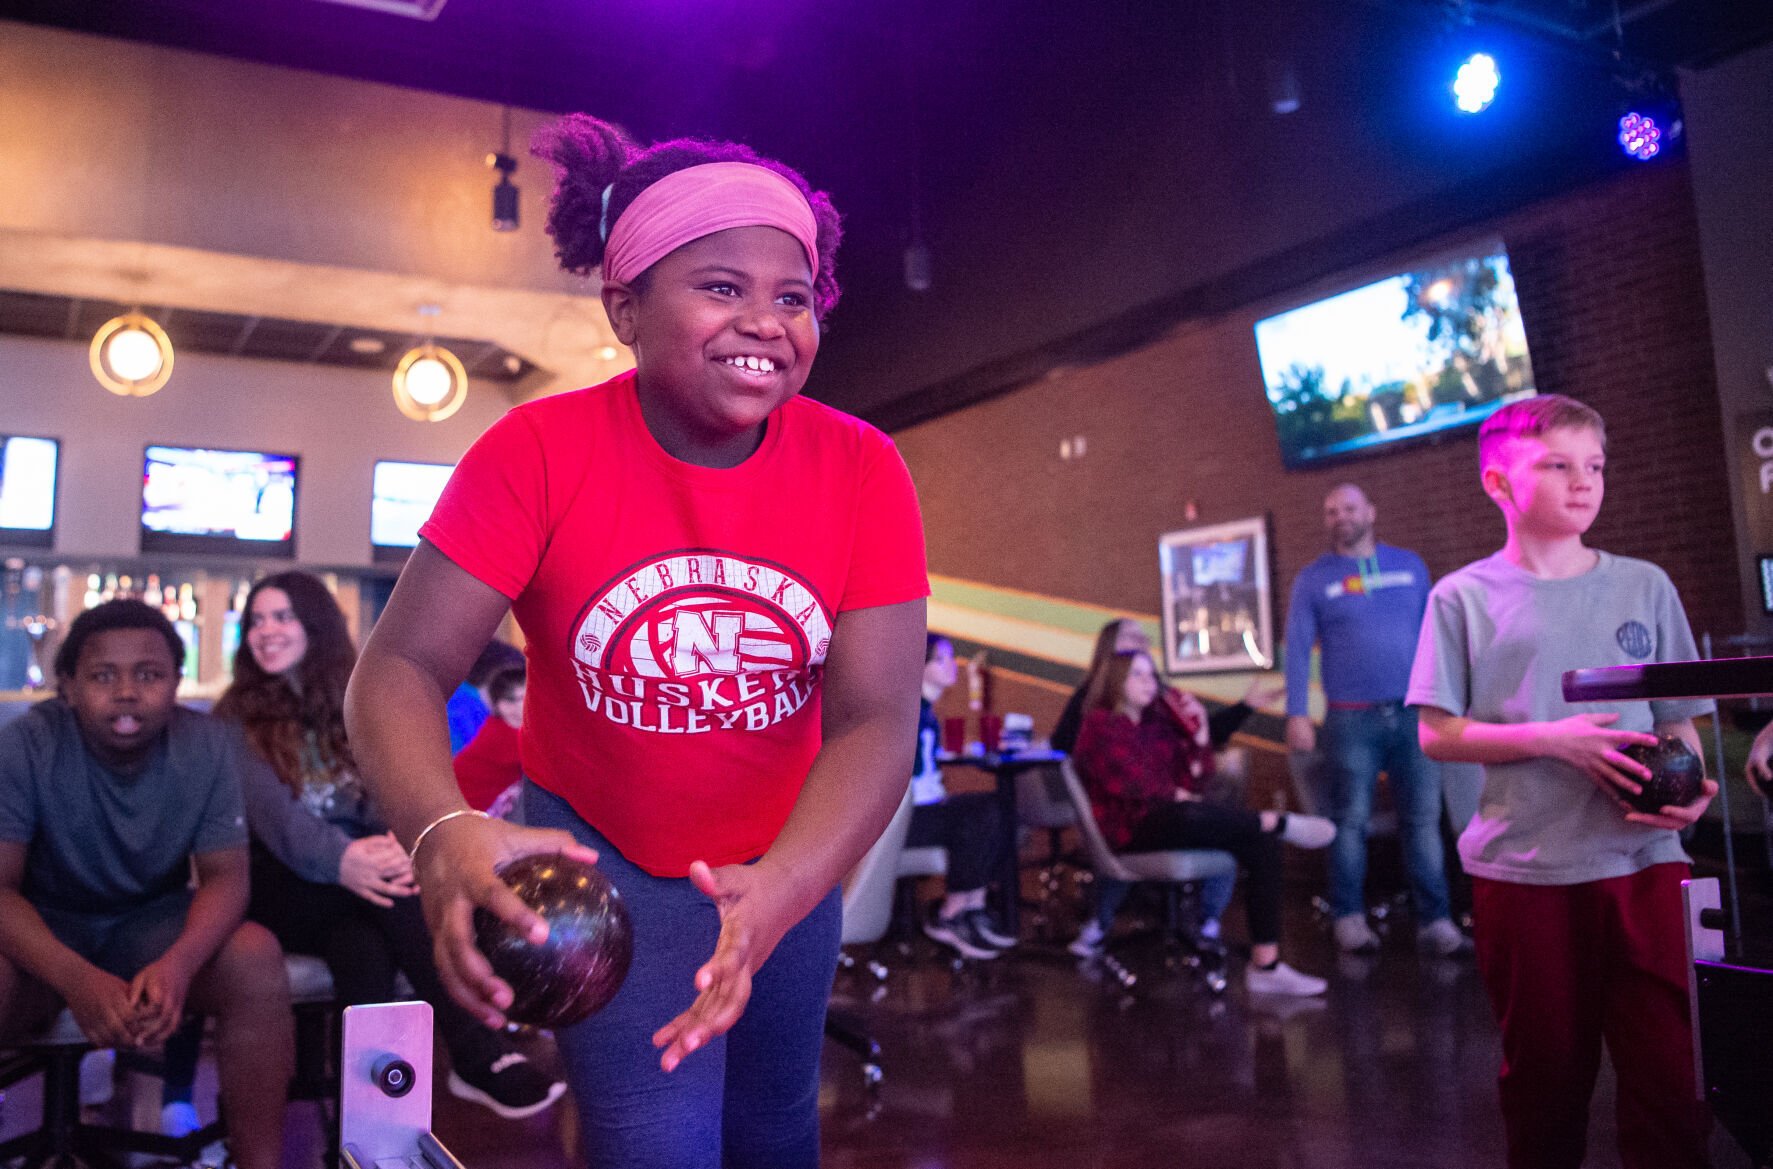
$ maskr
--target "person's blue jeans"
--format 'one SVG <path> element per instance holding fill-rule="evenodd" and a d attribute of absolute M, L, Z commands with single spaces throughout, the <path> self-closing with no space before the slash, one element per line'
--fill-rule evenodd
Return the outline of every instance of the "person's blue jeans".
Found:
<path fill-rule="evenodd" d="M 651 1035 L 694 1001 L 693 973 L 712 956 L 719 929 L 718 910 L 686 879 L 656 878 L 628 861 L 558 797 L 526 781 L 523 797 L 526 824 L 567 830 L 600 854 L 598 866 L 622 894 L 634 927 L 634 957 L 626 979 L 611 1004 L 584 1022 L 556 1033 L 567 1076 L 578 1102 L 584 1155 L 590 1165 L 643 1169 L 815 1169 L 819 1161 L 818 1085 L 824 1020 L 837 960 L 841 927 L 841 899 L 836 888 L 801 922 L 788 932 L 755 977 L 747 1010 L 732 1030 L 686 1057 L 673 1073 L 662 1072 Z"/>
<path fill-rule="evenodd" d="M 1439 820 L 1443 801 L 1438 770 L 1420 751 L 1416 710 L 1397 701 L 1352 709 L 1330 708 L 1324 723 L 1322 747 L 1337 835 L 1329 850 L 1331 908 L 1336 917 L 1364 913 L 1368 830 L 1379 771 L 1383 770 L 1390 780 L 1404 862 L 1419 926 L 1450 916 Z"/>

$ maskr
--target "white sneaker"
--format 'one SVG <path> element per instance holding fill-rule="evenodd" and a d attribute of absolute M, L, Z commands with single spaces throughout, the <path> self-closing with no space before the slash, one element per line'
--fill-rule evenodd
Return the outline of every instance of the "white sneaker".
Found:
<path fill-rule="evenodd" d="M 1096 920 L 1090 919 L 1083 927 L 1078 935 L 1067 947 L 1069 953 L 1082 958 L 1093 958 L 1101 956 L 1105 948 L 1105 931 Z"/>
<path fill-rule="evenodd" d="M 177 1138 L 187 1136 L 201 1127 L 200 1118 L 193 1104 L 186 1101 L 173 1101 L 162 1105 L 160 1116 L 160 1132 L 164 1135 Z"/>
<path fill-rule="evenodd" d="M 1423 953 L 1436 957 L 1449 958 L 1469 953 L 1473 948 L 1473 942 L 1450 919 L 1442 918 L 1419 930 L 1417 936 L 1418 949 Z"/>
<path fill-rule="evenodd" d="M 109 1047 L 87 1051 L 80 1060 L 78 1075 L 79 1102 L 83 1106 L 99 1106 L 109 1103 L 115 1095 L 115 1051 Z"/>
<path fill-rule="evenodd" d="M 1345 953 L 1365 954 L 1376 952 L 1380 945 L 1379 940 L 1368 924 L 1365 913 L 1340 916 L 1334 921 L 1333 932 L 1338 947 Z"/>
<path fill-rule="evenodd" d="M 1246 968 L 1246 987 L 1251 994 L 1299 997 L 1311 997 L 1321 995 L 1327 990 L 1327 982 L 1323 979 L 1301 973 L 1282 962 L 1278 962 L 1272 969 L 1265 969 L 1252 965 Z"/>
<path fill-rule="evenodd" d="M 1283 841 L 1304 849 L 1320 849 L 1326 847 L 1335 839 L 1337 832 L 1335 824 L 1326 818 L 1298 813 L 1287 813 L 1280 835 Z"/>

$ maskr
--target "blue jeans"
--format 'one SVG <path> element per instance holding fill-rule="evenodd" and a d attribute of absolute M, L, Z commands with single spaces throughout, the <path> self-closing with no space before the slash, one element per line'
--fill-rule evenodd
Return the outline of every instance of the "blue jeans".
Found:
<path fill-rule="evenodd" d="M 1419 926 L 1450 916 L 1439 821 L 1442 799 L 1438 770 L 1420 751 L 1416 710 L 1396 701 L 1355 709 L 1330 708 L 1324 722 L 1322 756 L 1329 779 L 1330 799 L 1338 834 L 1330 849 L 1330 901 L 1335 917 L 1364 913 L 1368 829 L 1378 774 L 1382 769 L 1389 777 L 1398 820 L 1401 849 Z"/>
<path fill-rule="evenodd" d="M 839 949 L 842 901 L 836 889 L 787 934 L 755 977 L 746 1013 L 728 1033 L 688 1056 L 672 1074 L 661 1071 L 651 1035 L 694 1001 L 693 974 L 713 953 L 719 929 L 718 910 L 686 879 L 656 878 L 629 862 L 562 799 L 526 782 L 522 801 L 527 825 L 565 829 L 600 853 L 599 867 L 621 892 L 634 926 L 634 958 L 625 982 L 611 1003 L 588 1020 L 556 1034 L 568 1078 L 578 1101 L 584 1154 L 590 1165 L 645 1169 L 814 1169 L 819 1161 L 818 1085 L 824 1020 Z"/>

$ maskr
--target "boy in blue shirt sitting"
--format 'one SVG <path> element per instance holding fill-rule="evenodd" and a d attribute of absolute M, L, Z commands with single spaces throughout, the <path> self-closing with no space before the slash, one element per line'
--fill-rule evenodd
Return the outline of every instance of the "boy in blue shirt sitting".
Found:
<path fill-rule="evenodd" d="M 233 1160 L 242 1169 L 277 1169 L 288 1083 L 293 1067 L 293 1029 L 281 949 L 270 931 L 243 920 L 248 899 L 248 850 L 240 781 L 246 747 L 229 728 L 175 704 L 183 644 L 164 614 L 138 601 L 117 599 L 85 612 L 73 623 L 55 661 L 60 693 L 0 729 L 0 1040 L 16 1040 L 42 1030 L 64 1003 L 95 1046 L 134 1049 L 158 1048 L 177 1029 L 188 1009 L 217 1018 L 219 1075 Z"/>

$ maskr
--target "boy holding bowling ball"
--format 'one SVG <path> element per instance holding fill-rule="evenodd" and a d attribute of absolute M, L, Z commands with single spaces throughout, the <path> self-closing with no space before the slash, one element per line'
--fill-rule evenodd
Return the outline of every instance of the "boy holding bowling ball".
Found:
<path fill-rule="evenodd" d="M 1675 588 L 1657 566 L 1590 548 L 1582 541 L 1602 502 L 1606 436 L 1599 413 L 1565 396 L 1545 395 L 1505 405 L 1482 424 L 1479 440 L 1482 487 L 1507 520 L 1504 548 L 1443 578 L 1432 591 L 1407 696 L 1419 709 L 1424 752 L 1437 759 L 1483 763 L 1485 783 L 1479 810 L 1459 839 L 1461 860 L 1472 878 L 1475 956 L 1504 1037 L 1500 1092 L 1511 1169 L 1577 1167 L 1584 1158 L 1587 1118 L 1604 1037 L 1617 1074 L 1619 1150 L 1625 1169 L 1683 1169 L 1707 1164 L 1708 1113 L 1695 1097 L 1680 882 L 1689 869 L 1677 832 L 1697 820 L 1717 788 L 1709 779 L 1690 805 L 1637 812 L 1627 802 L 1651 775 L 1624 750 L 1672 733 L 1699 748 L 1691 718 L 1712 709 L 1709 701 L 1684 700 L 1571 705 L 1562 699 L 1561 676 L 1568 669 L 1696 658 L 1695 645 Z"/>
<path fill-rule="evenodd" d="M 597 863 L 633 920 L 633 962 L 613 1001 L 586 1021 L 557 1031 L 589 1162 L 603 1169 L 811 1169 L 818 1164 L 818 1063 L 841 926 L 840 880 L 878 836 L 905 792 L 904 747 L 915 736 L 928 594 L 921 525 L 910 477 L 891 440 L 874 428 L 802 396 L 837 289 L 833 266 L 840 228 L 829 199 L 792 171 L 735 144 L 680 140 L 642 149 L 609 123 L 574 115 L 543 134 L 536 149 L 560 174 L 548 226 L 566 270 L 601 274 L 603 307 L 637 367 L 598 387 L 531 401 L 510 411 L 463 456 L 360 659 L 346 703 L 353 753 L 414 862 L 444 981 L 461 1003 L 495 1026 L 515 1000 L 472 942 L 477 905 L 543 940 L 547 928 L 494 873 L 518 857 L 548 852 Z M 521 742 L 524 827 L 468 810 L 451 772 L 443 702 L 510 610 L 525 632 L 528 678 Z"/>

